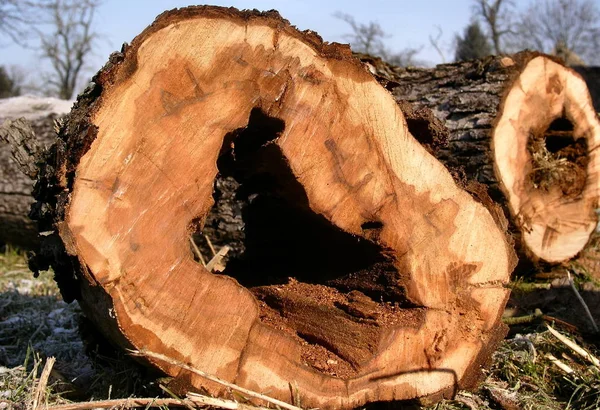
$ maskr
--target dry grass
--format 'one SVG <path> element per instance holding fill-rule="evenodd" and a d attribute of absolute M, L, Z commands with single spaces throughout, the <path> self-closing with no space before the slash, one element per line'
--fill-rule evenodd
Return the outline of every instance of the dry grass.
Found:
<path fill-rule="evenodd" d="M 531 181 L 535 189 L 540 188 L 547 191 L 552 187 L 559 184 L 565 174 L 572 171 L 574 165 L 565 158 L 562 158 L 550 152 L 546 147 L 545 140 L 538 140 L 530 139 L 531 142 L 529 148 L 532 159 L 532 171 L 530 175 Z"/>
<path fill-rule="evenodd" d="M 600 372 L 598 368 L 576 357 L 574 353 L 559 342 L 546 330 L 525 335 L 518 335 L 502 343 L 499 350 L 495 353 L 493 365 L 477 392 L 468 394 L 464 393 L 458 395 L 456 400 L 442 402 L 430 408 L 437 410 L 468 409 L 503 409 L 546 410 L 573 409 L 590 410 L 600 408 Z M 565 363 L 574 371 L 568 375 L 550 360 L 548 353 Z"/>
<path fill-rule="evenodd" d="M 165 385 L 168 381 L 146 371 L 129 358 L 104 345 L 98 335 L 89 336 L 91 326 L 81 319 L 81 311 L 76 303 L 68 305 L 63 302 L 49 272 L 35 280 L 27 269 L 23 254 L 7 248 L 0 256 L 0 386 L 0 408 L 30 409 L 41 371 L 48 357 L 56 357 L 43 400 L 43 405 L 53 405 L 132 397 L 152 397 L 173 398 Z M 505 340 L 495 354 L 493 364 L 477 392 L 460 392 L 454 400 L 448 400 L 423 409 L 436 410 L 483 409 L 579 409 L 588 410 L 600 408 L 600 370 L 563 344 L 544 327 L 542 315 L 531 315 L 531 320 L 509 339 Z M 598 350 L 581 337 L 569 336 L 598 358 Z M 522 281 L 515 286 L 524 291 L 544 291 L 546 285 L 524 285 Z M 574 371 L 568 375 L 551 360 L 549 354 Z M 574 298 L 570 303 L 578 303 Z M 163 404 L 161 408 L 170 408 Z"/>
<path fill-rule="evenodd" d="M 84 345 L 79 328 L 90 328 L 83 319 L 77 303 L 67 304 L 63 302 L 51 272 L 45 272 L 36 279 L 28 269 L 24 254 L 8 247 L 0 255 L 0 409 L 5 408 L 25 409 L 31 406 L 35 385 L 47 358 L 56 357 L 56 363 L 50 376 L 47 400 L 49 404 L 67 403 L 71 400 L 87 400 L 138 395 L 155 394 L 159 391 L 153 377 L 147 377 L 146 371 L 122 354 L 113 352 L 110 348 L 106 354 L 97 343 Z"/>

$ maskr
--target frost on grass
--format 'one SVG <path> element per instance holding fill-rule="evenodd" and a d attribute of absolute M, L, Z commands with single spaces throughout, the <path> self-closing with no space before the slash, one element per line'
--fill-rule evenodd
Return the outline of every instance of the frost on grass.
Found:
<path fill-rule="evenodd" d="M 48 396 L 51 403 L 65 403 L 69 399 L 78 401 L 114 397 L 127 397 L 133 394 L 145 394 L 144 376 L 140 368 L 129 359 L 117 354 L 110 348 L 105 346 L 103 352 L 99 352 L 98 341 L 93 339 L 84 346 L 79 328 L 84 319 L 77 303 L 66 304 L 62 299 L 50 272 L 43 273 L 36 280 L 28 269 L 23 254 L 6 248 L 0 255 L 0 408 L 27 409 L 31 404 L 32 394 L 46 358 L 55 356 L 56 360 L 50 379 L 49 388 L 52 394 Z"/>
<path fill-rule="evenodd" d="M 70 381 L 83 374 L 91 374 L 92 370 L 90 361 L 84 352 L 82 343 L 77 330 L 77 320 L 80 308 L 75 304 L 68 305 L 63 302 L 49 272 L 34 280 L 22 255 L 7 248 L 0 256 L 0 400 L 15 407 L 21 404 L 25 405 L 33 383 L 33 369 L 47 357 L 53 356 L 57 358 L 56 375 Z"/>

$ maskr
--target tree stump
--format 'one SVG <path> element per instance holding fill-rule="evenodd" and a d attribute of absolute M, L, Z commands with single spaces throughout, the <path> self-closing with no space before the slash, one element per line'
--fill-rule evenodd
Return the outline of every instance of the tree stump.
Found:
<path fill-rule="evenodd" d="M 84 310 L 106 334 L 123 347 L 162 354 L 173 361 L 147 357 L 148 362 L 176 378 L 181 387 L 225 394 L 227 389 L 177 365 L 178 361 L 227 381 L 290 403 L 299 397 L 303 406 L 325 408 L 352 408 L 370 402 L 446 396 L 475 385 L 481 368 L 506 332 L 500 318 L 509 292 L 505 287 L 515 263 L 514 252 L 487 209 L 459 187 L 446 169 L 409 134 L 402 113 L 391 96 L 352 55 L 347 46 L 325 43 L 313 32 L 299 32 L 275 12 L 263 13 L 213 7 L 194 7 L 166 12 L 111 61 L 94 79 L 95 83 L 79 99 L 61 131 L 37 186 L 41 229 L 56 229 L 56 235 L 48 235 L 37 267 L 53 266 L 65 298 L 78 298 Z M 236 196 L 247 201 L 242 210 L 245 249 L 242 254 L 229 260 L 222 274 L 214 274 L 195 261 L 188 242 L 189 234 L 201 229 L 215 203 L 213 189 L 217 176 L 232 178 L 238 183 Z"/>
<path fill-rule="evenodd" d="M 586 245 L 598 222 L 595 210 L 598 206 L 600 157 L 595 149 L 600 142 L 600 125 L 585 82 L 577 73 L 549 56 L 523 51 L 513 56 L 495 57 L 438 66 L 432 69 L 398 68 L 387 65 L 380 60 L 367 57 L 362 58 L 387 86 L 398 100 L 408 101 L 417 107 L 429 108 L 439 120 L 447 125 L 450 135 L 448 146 L 437 151 L 436 156 L 449 166 L 463 168 L 469 178 L 487 184 L 494 199 L 506 205 L 521 239 L 525 255 L 536 261 L 563 262 L 576 256 Z"/>

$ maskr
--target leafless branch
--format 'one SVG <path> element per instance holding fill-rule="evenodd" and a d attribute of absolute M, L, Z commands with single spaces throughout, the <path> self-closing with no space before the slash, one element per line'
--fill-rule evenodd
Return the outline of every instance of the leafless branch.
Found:
<path fill-rule="evenodd" d="M 21 46 L 38 50 L 41 57 L 49 61 L 51 69 L 51 80 L 46 83 L 54 88 L 54 93 L 61 98 L 66 99 L 72 98 L 85 63 L 92 51 L 99 34 L 92 29 L 97 8 L 102 0 L 0 0 L 0 35 L 4 34 L 14 42 Z"/>
<path fill-rule="evenodd" d="M 344 35 L 344 38 L 349 41 L 350 44 L 354 51 L 357 52 L 374 55 L 384 48 L 383 39 L 389 36 L 383 29 L 378 22 L 374 22 L 372 21 L 367 24 L 360 23 L 355 20 L 353 16 L 340 12 L 336 12 L 333 16 L 349 24 L 352 29 L 352 33 Z"/>
<path fill-rule="evenodd" d="M 597 51 L 600 46 L 600 11 L 596 3 L 591 0 L 536 0 L 520 16 L 510 37 L 518 47 L 534 49 L 559 56 L 569 65 L 580 65 L 586 63 L 596 63 L 600 62 Z"/>
<path fill-rule="evenodd" d="M 96 10 L 100 3 L 96 0 L 54 0 L 53 2 L 44 6 L 45 15 L 49 17 L 48 22 L 53 29 L 49 33 L 37 30 L 40 40 L 42 56 L 50 61 L 53 68 L 55 80 L 51 83 L 56 86 L 59 97 L 65 99 L 71 99 L 75 90 L 86 59 L 91 52 L 97 36 L 92 27 Z"/>
<path fill-rule="evenodd" d="M 482 19 L 488 30 L 489 39 L 491 40 L 495 54 L 499 55 L 504 52 L 503 41 L 503 37 L 512 32 L 512 22 L 510 17 L 513 13 L 514 2 L 511 0 L 475 0 L 473 9 L 475 16 Z"/>
<path fill-rule="evenodd" d="M 26 48 L 31 37 L 30 26 L 39 22 L 40 17 L 39 13 L 38 5 L 43 3 L 43 0 L 36 1 L 20 0 L 0 0 L 0 35 L 5 35 L 13 42 Z"/>
<path fill-rule="evenodd" d="M 372 21 L 366 24 L 357 22 L 354 17 L 346 13 L 336 12 L 333 16 L 349 24 L 353 31 L 343 36 L 351 45 L 353 51 L 380 57 L 390 63 L 399 66 L 407 66 L 420 64 L 414 57 L 420 52 L 422 48 L 406 48 L 398 52 L 391 51 L 385 45 L 383 40 L 392 36 L 386 33 L 378 22 Z"/>
<path fill-rule="evenodd" d="M 443 31 L 439 25 L 436 25 L 435 27 L 437 31 L 437 36 L 436 34 L 435 39 L 430 33 L 429 37 L 429 41 L 431 45 L 436 51 L 440 57 L 442 62 L 442 63 L 446 63 L 446 58 L 441 46 L 440 41 L 443 35 Z"/>

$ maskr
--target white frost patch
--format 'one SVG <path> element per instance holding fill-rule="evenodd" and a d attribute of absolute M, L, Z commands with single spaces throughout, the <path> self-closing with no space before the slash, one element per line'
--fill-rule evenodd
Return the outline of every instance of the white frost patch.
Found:
<path fill-rule="evenodd" d="M 66 329 L 61 327 L 57 327 L 52 329 L 53 334 L 57 335 L 64 334 L 75 334 L 77 330 L 78 329 Z"/>
<path fill-rule="evenodd" d="M 61 315 L 64 310 L 64 308 L 57 308 L 59 309 L 55 309 L 48 314 L 47 317 L 50 319 L 55 319 Z"/>
<path fill-rule="evenodd" d="M 0 323 L 0 327 L 7 326 L 11 325 L 18 324 L 24 321 L 23 317 L 22 317 L 18 315 L 13 315 L 8 318 Z"/>
<path fill-rule="evenodd" d="M 61 115 L 69 112 L 73 104 L 72 100 L 63 100 L 51 97 L 41 97 L 29 95 L 14 97 L 4 99 L 0 99 L 0 118 L 4 119 L 25 117 L 28 120 L 34 120 L 40 118 L 46 117 L 52 113 Z"/>

